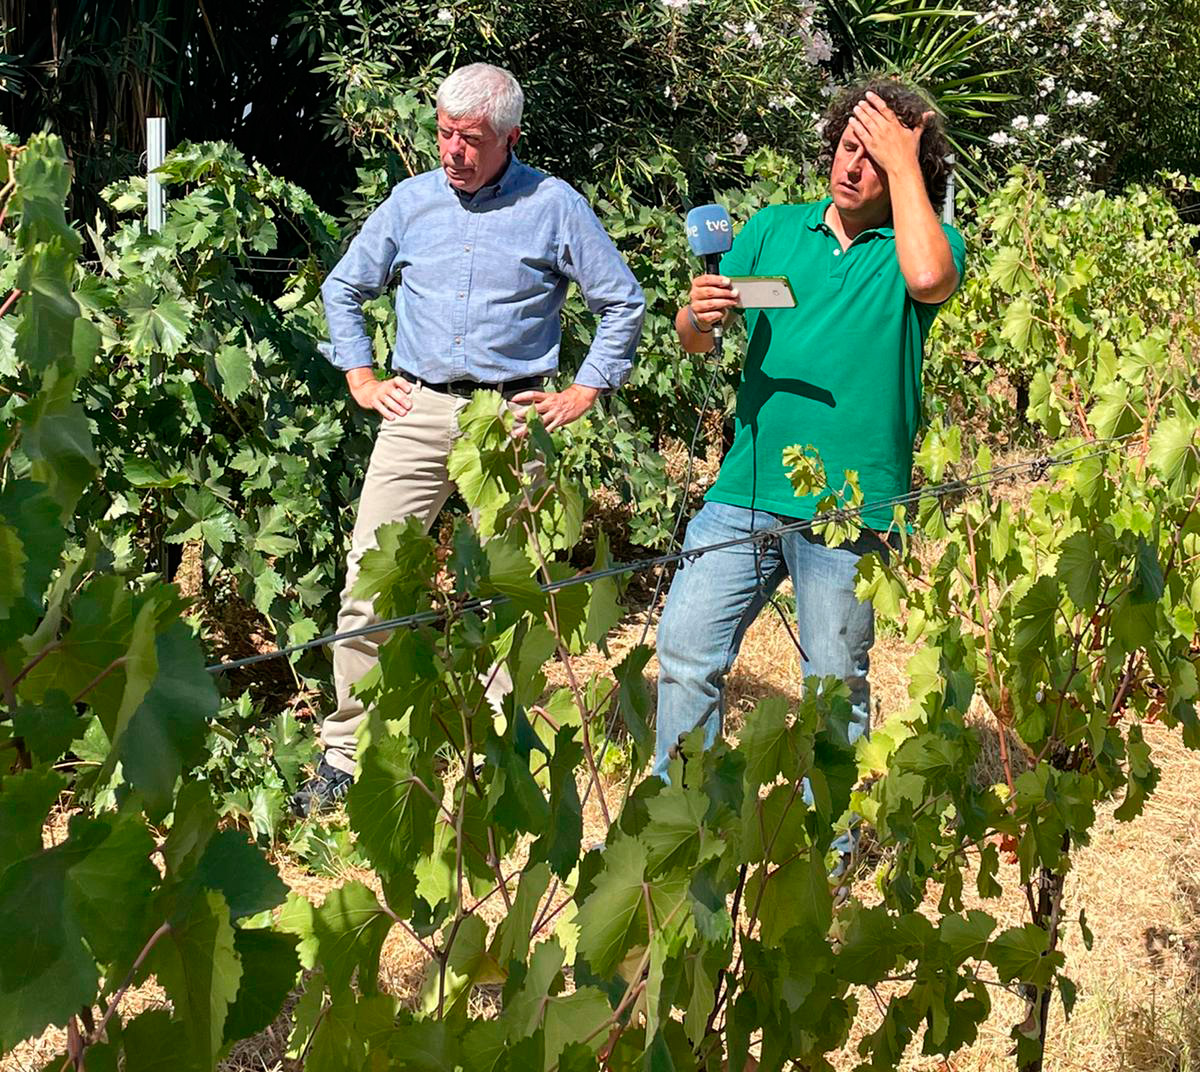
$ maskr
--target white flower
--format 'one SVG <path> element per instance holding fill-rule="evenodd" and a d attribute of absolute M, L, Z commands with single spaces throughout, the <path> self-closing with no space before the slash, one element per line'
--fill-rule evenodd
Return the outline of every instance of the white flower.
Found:
<path fill-rule="evenodd" d="M 682 13 L 687 13 L 691 5 L 691 0 L 661 0 L 666 8 L 678 10 Z"/>
<path fill-rule="evenodd" d="M 588 150 L 589 158 L 595 159 L 603 149 L 603 143 L 598 142 L 592 145 Z"/>
<path fill-rule="evenodd" d="M 1005 131 L 998 131 L 990 135 L 988 139 L 991 143 L 999 147 L 1004 147 L 1016 144 L 1015 139 Z"/>
<path fill-rule="evenodd" d="M 780 96 L 771 96 L 768 100 L 768 106 L 775 110 L 783 110 L 791 108 L 798 103 L 798 97 L 794 94 L 788 94 Z"/>
<path fill-rule="evenodd" d="M 1100 98 L 1097 94 L 1087 91 L 1082 91 L 1068 90 L 1066 97 L 1065 104 L 1069 107 L 1078 107 L 1085 108 L 1090 107 L 1098 103 Z"/>
<path fill-rule="evenodd" d="M 447 8 L 442 8 L 438 9 L 436 16 L 437 21 L 441 23 L 450 23 L 453 19 L 453 13 Z"/>
<path fill-rule="evenodd" d="M 831 41 L 823 31 L 818 30 L 814 33 L 806 44 L 805 53 L 805 60 L 812 65 L 830 60 L 832 55 Z"/>
<path fill-rule="evenodd" d="M 747 148 L 749 141 L 748 137 L 743 131 L 739 131 L 733 135 L 731 141 L 732 147 L 736 153 L 743 153 Z"/>
<path fill-rule="evenodd" d="M 1049 116 L 1045 114 L 1038 114 L 1033 117 L 1032 121 L 1034 129 L 1040 129 L 1045 127 L 1049 122 Z"/>
<path fill-rule="evenodd" d="M 1029 116 L 1021 115 L 1013 118 L 1011 122 L 1011 127 L 1015 130 L 1023 131 L 1028 129 L 1030 125 L 1030 121 Z"/>
<path fill-rule="evenodd" d="M 710 168 L 715 166 L 717 162 L 717 158 L 715 152 L 710 152 L 704 155 L 704 163 Z"/>

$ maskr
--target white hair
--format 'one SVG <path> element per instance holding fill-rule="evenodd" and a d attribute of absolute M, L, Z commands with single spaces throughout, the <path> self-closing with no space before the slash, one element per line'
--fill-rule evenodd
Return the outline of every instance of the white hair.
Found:
<path fill-rule="evenodd" d="M 436 96 L 437 108 L 453 119 L 483 117 L 496 135 L 506 136 L 521 123 L 525 95 L 515 77 L 505 69 L 486 63 L 474 63 L 454 70 L 439 86 Z"/>

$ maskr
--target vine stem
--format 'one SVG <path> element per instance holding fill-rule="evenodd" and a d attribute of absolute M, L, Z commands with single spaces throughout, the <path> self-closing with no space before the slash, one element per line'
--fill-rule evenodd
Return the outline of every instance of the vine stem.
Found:
<path fill-rule="evenodd" d="M 776 841 L 783 828 L 789 813 L 803 784 L 803 779 L 798 777 L 793 784 L 792 793 L 782 813 L 778 824 L 763 852 L 764 868 L 769 860 Z M 767 885 L 773 873 L 764 873 L 753 908 L 750 913 L 745 931 L 748 936 L 757 922 L 760 909 Z M 717 1015 L 726 1003 L 732 988 L 728 985 L 716 999 L 706 1027 L 706 1034 L 715 1025 Z M 740 976 L 743 957 L 739 942 L 739 954 L 733 970 L 726 978 L 736 978 Z M 763 818 L 761 808 L 758 817 L 761 830 Z M 735 913 L 732 917 L 735 930 L 737 926 L 737 918 Z M 743 877 L 748 866 L 743 866 Z M 739 888 L 743 880 L 739 879 Z"/>
<path fill-rule="evenodd" d="M 385 914 L 404 930 L 414 939 L 430 959 L 436 959 L 436 951 L 419 936 L 406 921 L 391 909 L 385 902 L 380 906 Z"/>
<path fill-rule="evenodd" d="M 14 288 L 1 306 L 0 304 L 0 317 L 4 316 L 15 302 L 20 298 L 23 292 L 18 288 Z"/>
<path fill-rule="evenodd" d="M 1007 744 L 1006 691 L 999 677 L 991 642 L 992 627 L 987 602 L 980 588 L 974 534 L 969 516 L 964 511 L 964 520 L 968 542 L 971 586 L 981 613 L 987 667 L 999 707 L 996 712 L 999 729 L 997 736 L 1001 759 L 1010 795 L 1009 800 L 1010 811 L 1015 805 L 1016 790 Z"/>
<path fill-rule="evenodd" d="M 109 1021 L 115 1013 L 120 1001 L 132 983 L 133 979 L 147 957 L 159 940 L 173 929 L 168 921 L 161 924 L 148 940 L 130 968 L 121 985 L 112 998 L 101 1020 L 85 1042 L 85 1046 L 93 1044 L 101 1038 Z"/>
<path fill-rule="evenodd" d="M 36 655 L 18 672 L 13 680 L 13 685 L 19 684 L 21 680 L 37 666 L 44 659 L 50 654 L 62 646 L 62 639 L 56 639 L 47 645 Z"/>
<path fill-rule="evenodd" d="M 648 966 L 654 934 L 654 916 L 648 883 L 643 880 L 642 887 L 647 909 L 648 939 L 647 946 L 631 976 L 632 980 L 618 1005 L 607 1019 L 579 1042 L 585 1044 L 615 1024 L 619 1024 L 619 1019 L 646 987 L 646 979 L 642 977 Z M 685 903 L 685 899 L 678 902 L 662 922 L 663 927 L 667 926 Z M 621 1035 L 619 1030 L 610 1041 L 610 1048 Z M 549 1072 L 557 1072 L 558 1066 L 557 1060 Z"/>
<path fill-rule="evenodd" d="M 84 696 L 94 688 L 117 667 L 124 665 L 127 660 L 127 656 L 120 656 L 115 659 L 89 682 L 72 700 L 72 704 L 80 703 Z"/>
<path fill-rule="evenodd" d="M 607 828 L 611 828 L 612 822 L 594 754 L 589 727 L 592 712 L 584 697 L 574 670 L 570 656 L 564 645 L 558 621 L 556 599 L 553 590 L 549 595 L 548 615 L 555 639 L 558 654 L 568 678 L 568 682 L 581 716 L 581 727 L 585 754 L 591 778 L 597 792 L 599 806 Z M 538 565 L 546 584 L 553 583 L 548 565 L 530 521 L 526 520 L 523 525 L 531 546 L 538 560 Z M 529 518 L 533 516 L 534 508 L 525 485 L 520 483 L 521 495 Z M 514 468 L 514 475 L 520 480 L 520 468 Z M 514 440 L 514 455 L 518 448 Z"/>
<path fill-rule="evenodd" d="M 0 690 L 3 694 L 5 704 L 11 713 L 15 712 L 18 705 L 18 701 L 15 686 L 17 680 L 10 677 L 7 665 L 2 655 L 0 655 Z M 18 759 L 22 769 L 30 769 L 33 765 L 32 757 L 25 746 L 24 742 L 18 737 L 13 737 L 13 745 L 17 751 Z"/>
<path fill-rule="evenodd" d="M 507 911 L 512 912 L 512 901 L 507 890 L 507 884 L 502 872 L 494 834 L 494 829 L 489 825 L 487 832 L 489 852 L 489 864 L 492 868 L 498 880 L 498 887 Z"/>

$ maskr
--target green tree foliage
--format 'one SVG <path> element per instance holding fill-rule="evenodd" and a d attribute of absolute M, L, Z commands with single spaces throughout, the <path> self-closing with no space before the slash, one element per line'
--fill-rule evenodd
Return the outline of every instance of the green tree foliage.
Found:
<path fill-rule="evenodd" d="M 292 0 L 255 0 L 234 4 L 181 0 L 9 0 L 0 9 L 0 121 L 23 137 L 48 129 L 62 137 L 77 180 L 69 195 L 76 219 L 91 221 L 100 205 L 100 188 L 134 171 L 145 148 L 145 120 L 149 115 L 167 118 L 169 145 L 186 140 L 231 140 L 260 161 L 315 191 L 324 204 L 335 205 L 330 184 L 338 191 L 353 178 L 352 168 L 315 121 L 325 105 L 326 79 L 312 70 L 316 56 L 301 53 L 288 24 L 296 5 Z"/>

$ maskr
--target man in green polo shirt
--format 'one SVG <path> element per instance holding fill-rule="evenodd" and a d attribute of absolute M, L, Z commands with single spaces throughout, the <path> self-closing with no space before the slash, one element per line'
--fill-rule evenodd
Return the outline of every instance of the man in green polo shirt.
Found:
<path fill-rule="evenodd" d="M 781 459 L 785 446 L 813 444 L 834 486 L 841 487 L 843 469 L 857 470 L 865 502 L 883 501 L 908 492 L 921 403 L 922 346 L 938 309 L 958 287 L 964 264 L 964 244 L 957 231 L 940 223 L 936 210 L 945 198 L 948 146 L 938 118 L 923 97 L 896 81 L 880 79 L 846 89 L 830 106 L 822 136 L 830 166 L 831 196 L 817 203 L 769 206 L 748 220 L 721 263 L 721 275 L 700 275 L 692 281 L 689 303 L 676 316 L 676 330 L 686 352 L 707 353 L 712 347 L 712 326 L 730 315 L 738 296 L 728 276 L 787 275 L 796 294 L 797 308 L 747 311 L 747 350 L 738 393 L 734 439 L 704 506 L 687 527 L 685 549 L 731 540 L 813 515 L 815 497 L 796 498 Z M 884 506 L 864 513 L 865 532 L 854 542 L 829 549 L 812 533 L 790 533 L 766 545 L 744 544 L 685 561 L 674 577 L 658 631 L 659 678 L 655 774 L 665 777 L 670 754 L 682 737 L 700 725 L 711 745 L 723 714 L 723 683 L 746 630 L 783 578 L 790 574 L 796 591 L 797 627 L 805 675 L 834 675 L 848 682 L 854 715 L 852 738 L 869 727 L 868 654 L 874 638 L 873 609 L 854 597 L 856 569 L 861 555 L 887 547 L 877 535 L 892 523 L 892 508 Z"/>

